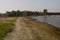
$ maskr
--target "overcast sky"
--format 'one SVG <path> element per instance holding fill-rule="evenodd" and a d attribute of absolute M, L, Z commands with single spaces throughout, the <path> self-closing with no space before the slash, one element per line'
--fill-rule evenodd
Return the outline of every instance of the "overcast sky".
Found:
<path fill-rule="evenodd" d="M 42 11 L 44 9 L 48 9 L 49 13 L 50 11 L 55 12 L 60 12 L 60 0 L 0 0 L 0 12 L 4 12 L 14 10 L 23 10 L 36 11 Z"/>

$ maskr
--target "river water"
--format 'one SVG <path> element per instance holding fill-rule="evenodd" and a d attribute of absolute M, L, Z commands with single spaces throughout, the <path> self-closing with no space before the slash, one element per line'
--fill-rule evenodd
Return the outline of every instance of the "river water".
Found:
<path fill-rule="evenodd" d="M 50 16 L 33 16 L 32 18 L 37 20 L 41 22 L 45 22 L 49 24 L 51 24 L 59 28 L 60 28 L 60 15 L 52 15 Z"/>

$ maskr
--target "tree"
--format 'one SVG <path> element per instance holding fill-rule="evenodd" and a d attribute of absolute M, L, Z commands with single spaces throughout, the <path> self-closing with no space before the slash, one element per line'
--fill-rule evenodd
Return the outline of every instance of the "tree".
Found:
<path fill-rule="evenodd" d="M 21 15 L 26 16 L 27 15 L 27 11 L 23 11 L 23 14 Z"/>
<path fill-rule="evenodd" d="M 15 11 L 11 11 L 11 14 L 13 17 L 16 16 L 17 12 Z"/>
<path fill-rule="evenodd" d="M 18 9 L 17 12 L 16 16 L 21 16 L 21 13 Z"/>
<path fill-rule="evenodd" d="M 9 17 L 11 16 L 11 12 L 7 11 L 6 12 L 6 16 L 10 16 Z"/>
<path fill-rule="evenodd" d="M 47 15 L 47 9 L 44 9 L 43 11 L 43 15 Z"/>

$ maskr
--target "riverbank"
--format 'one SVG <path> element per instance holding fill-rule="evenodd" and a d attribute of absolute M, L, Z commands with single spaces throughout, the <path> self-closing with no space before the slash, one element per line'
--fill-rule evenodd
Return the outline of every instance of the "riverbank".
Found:
<path fill-rule="evenodd" d="M 42 35 L 43 40 L 47 40 L 48 39 L 49 40 L 60 40 L 60 28 L 58 28 L 50 24 L 38 21 L 34 19 L 32 19 L 28 17 L 26 19 L 28 20 L 25 20 L 25 24 L 26 22 L 28 26 L 29 23 L 30 26 L 35 27 L 35 29 L 39 30 L 36 32 L 39 32 L 41 38 Z M 47 38 L 47 39 L 46 39 L 46 38 Z"/>
<path fill-rule="evenodd" d="M 13 32 L 9 33 L 9 35 L 8 35 L 2 39 L 6 40 L 60 40 L 60 28 L 58 31 L 58 28 L 56 28 L 52 25 L 45 23 L 34 20 L 29 17 L 19 17 L 17 20 L 16 25 L 15 23 L 15 28 Z"/>

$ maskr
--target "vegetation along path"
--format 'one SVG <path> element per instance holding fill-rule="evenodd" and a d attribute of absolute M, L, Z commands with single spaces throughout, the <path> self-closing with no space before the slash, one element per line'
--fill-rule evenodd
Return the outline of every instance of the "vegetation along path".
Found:
<path fill-rule="evenodd" d="M 53 27 L 55 26 L 49 25 L 49 24 L 36 21 L 33 21 L 33 20 L 29 18 L 19 17 L 17 20 L 16 24 L 15 22 L 15 27 L 14 31 L 13 31 L 3 38 L 5 40 L 60 40 L 59 38 L 60 38 L 59 32 L 60 32 L 60 30 L 58 33 L 56 30 L 57 29 Z"/>

